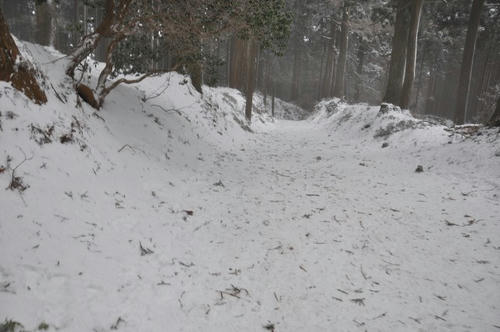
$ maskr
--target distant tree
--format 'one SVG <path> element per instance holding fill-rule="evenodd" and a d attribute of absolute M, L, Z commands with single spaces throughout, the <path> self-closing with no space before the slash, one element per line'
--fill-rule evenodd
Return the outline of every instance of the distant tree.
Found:
<path fill-rule="evenodd" d="M 349 1 L 345 0 L 343 6 L 343 10 L 341 30 L 340 36 L 339 55 L 336 71 L 335 80 L 335 84 L 333 93 L 334 97 L 344 98 L 345 94 L 345 75 L 347 63 L 347 57 L 349 42 L 349 15 L 350 5 Z"/>
<path fill-rule="evenodd" d="M 401 93 L 401 100 L 399 104 L 402 108 L 407 109 L 409 108 L 411 94 L 415 76 L 417 55 L 418 35 L 421 13 L 424 0 L 413 0 L 413 5 L 411 15 L 410 25 L 408 37 L 406 62 L 405 77 Z"/>
<path fill-rule="evenodd" d="M 455 124 L 463 124 L 465 120 L 470 89 L 470 84 L 472 73 L 474 57 L 476 47 L 477 33 L 479 27 L 482 9 L 484 4 L 484 0 L 473 0 L 469 21 L 466 40 L 463 55 L 462 63 L 458 85 L 457 102 L 455 116 Z"/>
<path fill-rule="evenodd" d="M 405 72 L 408 36 L 409 20 L 409 8 L 407 0 L 397 0 L 396 15 L 396 19 L 394 27 L 394 35 L 392 43 L 392 47 L 390 64 L 388 82 L 385 94 L 383 101 L 394 104 L 398 104 L 401 97 L 401 92 L 403 84 Z"/>

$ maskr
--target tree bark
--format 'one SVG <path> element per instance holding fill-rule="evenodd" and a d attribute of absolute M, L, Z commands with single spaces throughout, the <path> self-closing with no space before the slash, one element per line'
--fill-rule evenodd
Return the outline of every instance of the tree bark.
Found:
<path fill-rule="evenodd" d="M 463 56 L 461 69 L 457 94 L 457 101 L 455 113 L 455 123 L 459 125 L 464 123 L 466 115 L 472 73 L 473 63 L 476 45 L 478 27 L 480 23 L 481 13 L 484 4 L 484 0 L 473 0 L 466 39 Z"/>
<path fill-rule="evenodd" d="M 410 26 L 408 37 L 407 52 L 406 66 L 405 73 L 405 77 L 401 94 L 401 101 L 399 106 L 404 109 L 408 109 L 409 107 L 411 94 L 415 76 L 416 60 L 418 44 L 418 35 L 421 13 L 423 5 L 424 0 L 414 0 L 413 4 L 412 11 Z"/>
<path fill-rule="evenodd" d="M 35 76 L 35 71 L 27 61 L 21 58 L 20 52 L 11 35 L 7 24 L 3 16 L 2 10 L 0 7 L 0 81 L 10 82 L 14 88 L 24 93 L 29 98 L 37 104 L 43 104 L 47 102 L 47 98 L 45 93 L 40 87 Z"/>
<path fill-rule="evenodd" d="M 341 35 L 339 57 L 336 70 L 335 84 L 333 94 L 334 97 L 343 98 L 345 95 L 345 74 L 347 62 L 347 58 L 349 26 L 349 12 L 348 1 L 346 0 L 343 5 L 343 14 L 341 30 Z"/>
<path fill-rule="evenodd" d="M 392 47 L 389 74 L 387 87 L 383 101 L 387 103 L 398 104 L 401 96 L 401 92 L 405 73 L 406 56 L 408 37 L 409 17 L 408 2 L 407 0 L 399 0 L 397 8 L 396 20 L 394 28 L 394 34 L 392 42 Z"/>

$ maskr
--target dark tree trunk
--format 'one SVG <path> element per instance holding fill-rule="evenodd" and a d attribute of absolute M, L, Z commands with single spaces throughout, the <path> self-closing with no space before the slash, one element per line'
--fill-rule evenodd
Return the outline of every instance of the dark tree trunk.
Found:
<path fill-rule="evenodd" d="M 422 49 L 420 62 L 419 69 L 418 85 L 415 97 L 415 109 L 418 113 L 419 109 L 419 99 L 421 90 L 424 84 L 423 79 L 424 68 L 425 56 L 425 52 L 426 50 L 425 45 Z"/>
<path fill-rule="evenodd" d="M 435 94 L 436 82 L 436 77 L 437 75 L 436 70 L 432 70 L 430 76 L 428 87 L 426 101 L 424 113 L 427 114 L 433 114 L 434 116 L 434 108 L 436 100 Z"/>
<path fill-rule="evenodd" d="M 388 83 L 385 95 L 383 101 L 387 103 L 398 104 L 400 100 L 405 71 L 407 45 L 408 37 L 409 19 L 408 0 L 399 0 L 397 8 L 396 20 L 394 28 L 394 34 L 392 42 L 392 48 L 389 72 Z"/>
<path fill-rule="evenodd" d="M 290 99 L 295 102 L 298 99 L 299 89 L 300 65 L 301 66 L 300 62 L 301 60 L 301 46 L 297 45 L 295 51 L 293 64 L 292 79 L 292 83 Z"/>
<path fill-rule="evenodd" d="M 323 50 L 321 58 L 320 68 L 318 85 L 317 92 L 317 96 L 315 96 L 319 99 L 323 98 L 322 97 L 323 82 L 325 73 L 324 67 L 325 67 L 326 46 L 326 45 L 327 44 L 323 43 Z"/>
<path fill-rule="evenodd" d="M 400 104 L 401 108 L 405 109 L 409 108 L 411 94 L 415 76 L 416 60 L 418 44 L 417 45 L 419 27 L 422 8 L 424 0 L 414 0 L 412 10 L 409 33 L 408 35 L 407 54 L 405 74 L 405 77 L 401 94 L 401 100 Z"/>
<path fill-rule="evenodd" d="M 273 81 L 272 86 L 272 114 L 271 112 L 273 119 L 275 116 L 275 95 L 276 93 L 275 88 L 275 84 Z"/>
<path fill-rule="evenodd" d="M 330 28 L 330 40 L 328 40 L 326 61 L 323 79 L 321 87 L 321 98 L 330 96 L 332 91 L 331 87 L 333 80 L 334 74 L 333 76 L 334 69 L 335 53 L 335 49 L 337 29 L 333 15 L 332 13 Z"/>
<path fill-rule="evenodd" d="M 192 84 L 195 89 L 201 94 L 203 93 L 202 88 L 202 67 L 199 61 L 195 61 L 190 64 L 189 64 L 188 68 Z"/>
<path fill-rule="evenodd" d="M 247 41 L 240 39 L 234 36 L 231 42 L 230 58 L 230 62 L 229 83 L 229 87 L 243 91 L 245 90 L 246 82 L 245 76 L 246 60 L 246 55 Z"/>
<path fill-rule="evenodd" d="M 464 123 L 466 115 L 472 73 L 473 63 L 476 45 L 478 27 L 480 23 L 481 13 L 484 4 L 484 0 L 473 0 L 466 39 L 463 56 L 461 69 L 457 94 L 457 101 L 455 115 L 455 123 L 460 125 Z"/>
<path fill-rule="evenodd" d="M 41 45 L 48 46 L 50 42 L 52 20 L 51 11 L 47 0 L 35 0 L 36 9 L 35 7 L 36 19 L 36 28 L 35 30 L 36 42 Z"/>
<path fill-rule="evenodd" d="M 267 106 L 267 102 L 269 91 L 271 87 L 271 81 L 272 61 L 271 54 L 268 54 L 265 58 L 265 72 L 263 93 L 264 95 L 264 106 L 268 107 Z"/>
<path fill-rule="evenodd" d="M 349 12 L 348 1 L 344 1 L 343 8 L 343 14 L 341 31 L 341 35 L 339 57 L 336 70 L 335 84 L 333 93 L 334 97 L 343 98 L 345 95 L 345 74 L 347 62 L 347 58 L 349 26 Z"/>
<path fill-rule="evenodd" d="M 489 124 L 492 126 L 500 126 L 500 95 L 497 99 L 495 110 L 495 111 L 490 119 Z"/>
<path fill-rule="evenodd" d="M 488 71 L 489 64 L 491 59 L 491 56 L 495 47 L 494 36 L 496 36 L 492 33 L 488 39 L 488 47 L 486 56 L 482 70 L 482 72 L 478 90 L 477 96 L 481 96 L 487 90 L 489 86 L 489 82 L 491 75 L 491 71 Z M 484 103 L 478 101 L 476 104 L 476 114 L 481 114 L 482 112 Z"/>
<path fill-rule="evenodd" d="M 359 102 L 360 101 L 362 86 L 362 76 L 366 50 L 362 39 L 361 38 L 359 42 L 358 55 L 357 77 L 356 88 L 355 101 Z"/>
<path fill-rule="evenodd" d="M 26 61 L 19 61 L 21 56 L 19 50 L 10 34 L 8 26 L 3 16 L 3 13 L 0 7 L 0 81 L 10 82 L 14 88 L 24 93 L 29 98 L 37 104 L 43 104 L 47 102 L 47 98 L 44 91 L 40 87 L 35 76 L 36 73 Z"/>
<path fill-rule="evenodd" d="M 256 80 L 256 57 L 258 52 L 258 48 L 256 40 L 254 38 L 250 38 L 247 42 L 246 49 L 246 57 L 247 61 L 246 70 L 247 74 L 246 76 L 247 80 L 246 85 L 246 95 L 245 116 L 248 122 L 251 122 L 253 103 L 253 95 L 255 90 Z"/>
<path fill-rule="evenodd" d="M 187 65 L 188 72 L 190 76 L 193 87 L 201 94 L 203 93 L 202 89 L 203 79 L 203 70 L 201 60 L 202 62 L 201 49 L 201 39 L 197 38 L 198 37 L 193 37 L 193 39 L 196 38 L 196 45 L 197 49 L 194 54 L 190 57 L 189 62 Z M 154 69 L 150 70 L 154 72 Z"/>

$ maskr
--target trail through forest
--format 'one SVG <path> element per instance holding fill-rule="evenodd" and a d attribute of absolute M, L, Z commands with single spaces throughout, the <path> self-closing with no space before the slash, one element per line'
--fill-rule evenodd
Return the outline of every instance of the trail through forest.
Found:
<path fill-rule="evenodd" d="M 348 141 L 339 134 L 311 121 L 281 121 L 270 129 L 255 134 L 231 148 L 204 155 L 196 169 L 185 168 L 171 183 L 162 178 L 156 185 L 163 188 L 140 201 L 129 197 L 112 182 L 105 184 L 119 209 L 109 210 L 93 199 L 91 192 L 84 199 L 95 208 L 74 217 L 86 220 L 84 227 L 72 225 L 71 213 L 46 208 L 35 220 L 55 219 L 59 231 L 41 237 L 38 247 L 16 251 L 13 242 L 7 247 L 13 257 L 3 260 L 17 265 L 15 279 L 4 269 L 4 298 L 2 310 L 15 312 L 19 305 L 29 318 L 42 317 L 54 327 L 76 331 L 92 328 L 100 332 L 111 329 L 160 331 L 167 325 L 171 331 L 240 331 L 363 330 L 497 330 L 500 296 L 494 291 L 500 284 L 499 259 L 500 244 L 498 218 L 500 214 L 498 181 L 480 173 L 465 174 L 466 168 L 442 161 L 443 157 L 434 148 L 404 152 L 395 148 L 380 149 L 359 140 Z M 64 229 L 74 237 L 62 249 L 44 254 L 41 262 L 57 264 L 57 268 L 38 263 L 26 264 L 18 256 L 67 241 Z M 424 172 L 414 172 L 419 161 L 425 163 Z M 161 199 L 170 189 L 174 195 L 166 202 Z M 152 188 L 152 183 L 142 181 L 144 188 Z M 30 217 L 21 215 L 17 223 Z"/>
<path fill-rule="evenodd" d="M 243 328 L 251 321 L 268 320 L 275 323 L 277 330 L 292 331 L 311 329 L 321 331 L 333 328 L 340 330 L 466 330 L 470 329 L 493 330 L 498 323 L 496 316 L 500 298 L 488 290 L 499 286 L 498 254 L 500 247 L 488 238 L 494 234 L 487 231 L 499 213 L 499 203 L 491 194 L 499 188 L 477 173 L 474 178 L 442 169 L 429 172 L 415 173 L 416 163 L 426 157 L 396 151 L 383 154 L 360 144 L 346 142 L 342 137 L 307 122 L 281 122 L 277 129 L 255 138 L 255 144 L 247 144 L 239 153 L 221 155 L 218 167 L 210 172 L 224 178 L 224 186 L 204 198 L 206 210 L 227 211 L 205 227 L 203 233 L 213 235 L 211 245 L 203 246 L 199 255 L 215 258 L 215 262 L 204 262 L 209 271 L 218 270 L 226 283 L 244 290 L 236 299 L 223 292 L 219 301 L 231 307 L 233 326 Z M 194 237 L 191 246 L 196 247 L 200 240 Z M 202 276 L 204 268 L 194 267 Z M 214 276 L 206 276 L 208 284 Z M 214 307 L 215 311 L 228 310 Z M 223 281 L 219 289 L 225 290 Z"/>
<path fill-rule="evenodd" d="M 48 325 L 49 331 L 336 331 L 469 331 L 495 331 L 499 329 L 500 287 L 500 187 L 498 130 L 476 127 L 452 128 L 417 119 L 397 108 L 382 112 L 365 104 L 347 105 L 337 99 L 320 101 L 311 117 L 301 121 L 272 119 L 265 111 L 261 95 L 254 100 L 255 116 L 250 127 L 244 122 L 244 98 L 237 90 L 205 87 L 202 96 L 177 73 L 144 81 L 135 87 L 118 87 L 101 113 L 95 113 L 86 105 L 74 107 L 75 94 L 55 82 L 47 105 L 35 106 L 5 83 L 2 87 L 0 184 L 0 322 L 10 318 L 32 331 Z M 54 82 L 65 80 L 60 64 L 53 62 L 45 49 L 27 45 Z M 277 100 L 277 118 L 302 119 L 305 115 L 296 106 Z"/>

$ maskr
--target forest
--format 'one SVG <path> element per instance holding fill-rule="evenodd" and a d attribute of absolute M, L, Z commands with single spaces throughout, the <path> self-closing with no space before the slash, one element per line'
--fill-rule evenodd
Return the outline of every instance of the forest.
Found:
<path fill-rule="evenodd" d="M 500 0 L 0 0 L 0 332 L 82 331 L 500 331 Z"/>
<path fill-rule="evenodd" d="M 71 54 L 77 46 L 85 42 L 81 37 L 88 36 L 98 39 L 84 53 L 94 60 L 111 64 L 110 75 L 121 73 L 138 73 L 150 75 L 176 70 L 189 73 L 199 92 L 202 84 L 213 86 L 227 86 L 251 93 L 256 89 L 266 96 L 274 96 L 309 109 L 322 98 L 338 97 L 350 102 L 365 102 L 372 105 L 388 102 L 410 110 L 416 114 L 439 116 L 462 124 L 466 122 L 489 123 L 498 104 L 500 75 L 499 4 L 494 1 L 475 1 L 471 8 L 468 0 L 414 2 L 410 1 L 335 1 L 331 0 L 289 1 L 193 1 L 170 2 L 140 1 L 136 4 L 129 1 L 57 1 L 3 0 L 2 9 L 12 32 L 21 39 L 53 47 L 65 54 Z M 147 25 L 136 31 L 119 20 L 148 21 Z M 123 17 L 112 18 L 112 6 L 124 7 Z M 107 31 L 112 21 L 121 24 L 119 31 Z M 85 56 L 76 56 L 75 65 L 81 65 Z M 169 13 L 162 17 L 153 15 L 162 11 Z M 141 14 L 133 13 L 143 5 Z M 96 87 L 99 96 L 103 87 Z M 210 8 L 209 16 L 204 8 Z"/>

